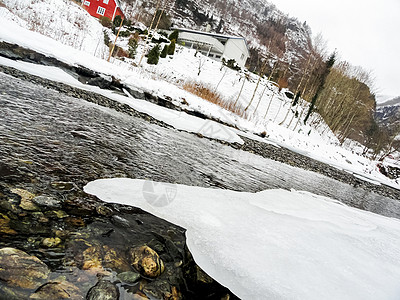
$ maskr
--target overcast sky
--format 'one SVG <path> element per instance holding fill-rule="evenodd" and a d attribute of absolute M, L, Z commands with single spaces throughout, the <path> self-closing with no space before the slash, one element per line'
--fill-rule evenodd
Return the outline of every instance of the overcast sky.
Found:
<path fill-rule="evenodd" d="M 297 17 L 302 22 L 306 21 L 310 26 L 314 36 L 320 32 L 328 42 L 329 48 L 332 52 L 336 47 L 341 58 L 348 61 L 353 65 L 360 66 L 367 70 L 372 70 L 376 78 L 376 87 L 379 95 L 400 96 L 400 0 L 337 0 L 333 1 L 309 0 L 270 0 L 277 8 L 293 17 Z"/>

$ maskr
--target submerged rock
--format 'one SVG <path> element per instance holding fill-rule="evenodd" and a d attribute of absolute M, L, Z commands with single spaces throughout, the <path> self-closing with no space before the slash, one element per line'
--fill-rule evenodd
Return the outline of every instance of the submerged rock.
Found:
<path fill-rule="evenodd" d="M 50 248 L 56 247 L 62 242 L 60 238 L 56 237 L 54 238 L 47 238 L 43 239 L 42 244 L 44 246 Z"/>
<path fill-rule="evenodd" d="M 0 251 L 0 281 L 5 283 L 11 287 L 18 287 L 26 289 L 36 289 L 47 279 L 50 272 L 49 268 L 35 256 L 31 256 L 25 252 L 14 248 L 2 248 Z"/>
<path fill-rule="evenodd" d="M 55 209 L 56 208 L 61 208 L 61 200 L 56 199 L 52 197 L 44 196 L 35 196 L 32 201 L 37 205 L 39 206 L 51 208 Z"/>
<path fill-rule="evenodd" d="M 94 287 L 90 289 L 86 297 L 87 300 L 112 300 L 119 299 L 119 293 L 118 289 L 115 285 L 110 282 L 102 280 L 97 283 Z"/>
<path fill-rule="evenodd" d="M 21 198 L 20 207 L 25 210 L 32 211 L 36 211 L 40 210 L 32 201 L 35 196 L 34 194 L 26 190 L 18 188 L 15 188 L 10 191 L 20 196 Z"/>
<path fill-rule="evenodd" d="M 154 250 L 147 246 L 135 247 L 137 248 L 130 249 L 130 260 L 133 267 L 142 275 L 147 277 L 154 278 L 159 276 L 163 273 L 165 268 L 164 263 L 159 256 Z"/>
<path fill-rule="evenodd" d="M 117 275 L 118 279 L 125 283 L 132 284 L 136 283 L 140 278 L 140 274 L 136 273 L 137 272 L 133 272 L 127 271 L 129 272 L 124 272 Z"/>
<path fill-rule="evenodd" d="M 83 300 L 84 297 L 78 287 L 71 283 L 64 281 L 60 282 L 50 282 L 45 284 L 38 288 L 36 292 L 29 297 L 29 299 L 52 300 L 70 299 L 73 300 Z"/>

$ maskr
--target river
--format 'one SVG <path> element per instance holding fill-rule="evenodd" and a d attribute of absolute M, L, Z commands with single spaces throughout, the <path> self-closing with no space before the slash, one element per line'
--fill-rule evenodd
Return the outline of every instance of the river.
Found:
<path fill-rule="evenodd" d="M 338 200 L 348 205 L 392 217 L 400 218 L 400 201 L 332 179 L 320 174 L 294 167 L 244 151 L 235 149 L 227 145 L 191 134 L 149 123 L 142 118 L 138 118 L 76 98 L 70 97 L 57 91 L 0 73 L 1 92 L 0 97 L 0 160 L 8 166 L 24 172 L 29 178 L 23 179 L 36 190 L 44 189 L 49 182 L 58 181 L 72 182 L 81 188 L 88 182 L 99 178 L 122 177 L 147 179 L 166 182 L 251 192 L 275 188 L 304 190 Z"/>

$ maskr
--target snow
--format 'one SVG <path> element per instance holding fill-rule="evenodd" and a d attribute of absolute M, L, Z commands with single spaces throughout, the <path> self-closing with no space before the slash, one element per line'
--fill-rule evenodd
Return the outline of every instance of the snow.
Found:
<path fill-rule="evenodd" d="M 90 31 L 94 34 L 86 37 L 87 31 L 76 31 L 76 43 L 72 43 L 72 48 L 63 37 L 58 41 L 30 30 L 31 17 L 24 14 L 20 6 L 28 7 L 30 12 L 35 11 L 35 15 L 51 13 L 45 7 L 42 1 L 35 1 L 35 5 L 31 5 L 29 0 L 14 1 L 8 0 L 4 2 L 15 14 L 0 6 L 0 40 L 16 44 L 56 58 L 65 63 L 87 67 L 106 76 L 113 76 L 131 88 L 141 91 L 146 91 L 156 96 L 172 98 L 174 104 L 188 110 L 196 111 L 231 125 L 237 129 L 230 128 L 212 121 L 197 119 L 184 113 L 163 109 L 144 101 L 129 98 L 106 91 L 83 85 L 69 75 L 60 73 L 54 69 L 42 72 L 40 77 L 59 76 L 56 80 L 85 89 L 92 90 L 122 102 L 165 122 L 178 129 L 225 141 L 241 143 L 240 135 L 289 149 L 353 174 L 368 181 L 378 182 L 399 189 L 400 183 L 389 179 L 378 171 L 377 162 L 361 156 L 363 146 L 353 143 L 348 147 L 341 145 L 323 121 L 316 128 L 309 125 L 304 125 L 295 118 L 290 122 L 294 114 L 291 110 L 283 123 L 291 102 L 283 93 L 279 93 L 275 85 L 263 78 L 254 95 L 258 77 L 250 72 L 245 80 L 245 73 L 231 70 L 216 61 L 207 58 L 200 54 L 194 55 L 195 51 L 178 46 L 175 56 L 161 59 L 157 66 L 148 65 L 144 59 L 140 67 L 135 67 L 133 63 L 138 64 L 144 45 L 140 45 L 136 59 L 123 61 L 112 59 L 110 63 L 104 60 L 104 54 L 92 50 L 102 43 L 103 35 L 100 23 L 71 1 L 56 1 L 60 10 L 70 10 L 71 14 L 59 16 L 63 21 L 54 25 L 45 34 L 58 39 L 66 29 L 73 28 L 69 24 L 86 16 L 90 25 Z M 238 99 L 241 106 L 246 107 L 254 94 L 253 104 L 248 107 L 246 118 L 237 115 L 184 90 L 183 85 L 188 82 L 199 83 L 219 93 L 228 102 Z M 48 17 L 36 19 L 41 28 L 46 27 Z M 314 112 L 308 124 L 318 121 L 319 115 Z M 42 67 L 37 66 L 30 68 L 32 73 L 37 72 Z M 267 137 L 262 139 L 256 135 L 266 131 Z M 303 107 L 307 109 L 308 104 L 301 100 L 301 106 L 298 111 Z M 243 91 L 238 98 L 244 80 Z"/>
<path fill-rule="evenodd" d="M 349 207 L 330 199 L 305 192 L 280 190 L 268 190 L 257 193 L 250 193 L 157 183 L 148 181 L 122 178 L 96 180 L 83 188 L 88 193 L 95 195 L 105 202 L 125 204 L 138 207 L 187 229 L 187 238 L 188 246 L 198 264 L 210 275 L 242 299 L 363 299 L 398 299 L 400 295 L 400 259 L 400 221 Z M 169 201 L 156 203 L 153 199 L 163 199 Z"/>

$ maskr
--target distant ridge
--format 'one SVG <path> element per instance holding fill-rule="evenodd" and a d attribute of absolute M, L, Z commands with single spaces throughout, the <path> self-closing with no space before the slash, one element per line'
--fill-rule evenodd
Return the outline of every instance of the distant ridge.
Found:
<path fill-rule="evenodd" d="M 393 98 L 387 101 L 380 103 L 379 103 L 376 105 L 380 107 L 387 106 L 395 106 L 400 105 L 400 96 Z"/>

